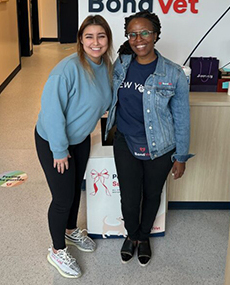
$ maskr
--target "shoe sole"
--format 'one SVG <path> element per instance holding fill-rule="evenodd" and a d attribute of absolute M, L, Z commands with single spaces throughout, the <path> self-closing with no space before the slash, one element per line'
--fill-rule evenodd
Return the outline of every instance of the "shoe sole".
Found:
<path fill-rule="evenodd" d="M 122 264 L 127 264 L 133 260 L 133 257 L 127 261 L 124 261 L 121 259 Z"/>
<path fill-rule="evenodd" d="M 135 251 L 133 255 L 128 261 L 124 261 L 122 258 L 121 256 L 121 260 L 122 264 L 126 264 L 132 261 L 135 255 Z"/>
<path fill-rule="evenodd" d="M 62 276 L 68 278 L 73 278 L 71 279 L 75 278 L 74 279 L 78 278 L 82 275 L 81 272 L 78 276 L 74 275 L 69 275 L 61 270 L 56 263 L 54 263 L 50 257 L 49 253 L 47 256 L 47 258 L 48 262 L 55 267 Z"/>
<path fill-rule="evenodd" d="M 90 250 L 84 249 L 79 246 L 75 243 L 65 238 L 66 244 L 67 245 L 74 245 L 75 246 L 80 250 L 84 252 L 88 252 L 89 253 L 94 252 L 96 248 L 92 250 Z"/>
<path fill-rule="evenodd" d="M 138 259 L 138 262 L 140 266 L 145 267 L 150 263 L 151 259 L 145 264 L 142 264 Z"/>

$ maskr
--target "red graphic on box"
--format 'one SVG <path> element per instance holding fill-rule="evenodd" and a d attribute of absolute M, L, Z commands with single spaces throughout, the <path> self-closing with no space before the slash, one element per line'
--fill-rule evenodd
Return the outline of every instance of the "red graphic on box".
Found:
<path fill-rule="evenodd" d="M 105 189 L 106 195 L 111 196 L 110 192 L 109 191 L 109 190 L 105 184 L 105 179 L 108 179 L 109 177 L 108 170 L 104 169 L 100 172 L 98 172 L 95 169 L 91 170 L 91 178 L 95 181 L 93 182 L 94 192 L 93 192 L 89 194 L 95 196 L 98 191 L 97 182 L 98 184 L 98 182 L 102 184 Z"/>

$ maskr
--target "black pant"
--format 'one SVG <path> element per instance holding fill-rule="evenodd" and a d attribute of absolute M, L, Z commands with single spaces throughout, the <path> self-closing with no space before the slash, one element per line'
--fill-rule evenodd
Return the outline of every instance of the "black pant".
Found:
<path fill-rule="evenodd" d="M 53 243 L 54 249 L 63 249 L 66 247 L 65 242 L 65 229 L 74 229 L 77 225 L 77 219 L 80 201 L 81 191 L 81 185 L 83 180 L 86 167 L 89 156 L 90 148 L 90 135 L 82 143 L 75 145 L 71 145 L 69 148 L 69 152 L 71 156 L 69 160 L 69 169 L 62 174 L 57 172 L 57 169 L 53 167 L 53 155 L 50 149 L 49 144 L 46 140 L 42 139 L 35 129 L 35 139 L 38 156 L 46 177 L 52 196 L 52 201 L 49 208 L 48 215 L 49 227 Z"/>
<path fill-rule="evenodd" d="M 173 150 L 162 156 L 153 160 L 140 160 L 134 157 L 129 150 L 124 137 L 119 131 L 117 131 L 114 140 L 114 151 L 115 161 L 120 187 L 122 212 L 126 229 L 129 237 L 133 240 L 144 240 L 148 239 L 160 205 L 162 191 L 165 181 L 172 166 L 171 155 L 175 152 Z"/>

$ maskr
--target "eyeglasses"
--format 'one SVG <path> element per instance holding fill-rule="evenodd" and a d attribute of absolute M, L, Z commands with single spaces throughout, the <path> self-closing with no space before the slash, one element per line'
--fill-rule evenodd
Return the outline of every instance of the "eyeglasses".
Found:
<path fill-rule="evenodd" d="M 126 37 L 130 40 L 136 40 L 138 34 L 139 35 L 140 35 L 141 38 L 144 39 L 148 38 L 150 34 L 154 33 L 154 31 L 144 30 L 143 31 L 137 32 L 133 32 L 126 34 Z"/>

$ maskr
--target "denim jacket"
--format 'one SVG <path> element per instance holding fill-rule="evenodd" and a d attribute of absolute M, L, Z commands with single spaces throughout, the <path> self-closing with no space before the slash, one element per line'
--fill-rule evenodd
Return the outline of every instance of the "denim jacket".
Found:
<path fill-rule="evenodd" d="M 188 153 L 189 149 L 190 133 L 190 118 L 189 95 L 189 89 L 186 77 L 182 68 L 178 65 L 165 58 L 156 50 L 155 51 L 158 57 L 158 60 L 155 72 L 149 75 L 144 84 L 143 101 L 143 107 L 145 131 L 151 159 L 161 156 L 175 148 L 175 152 L 172 156 L 172 161 L 186 162 L 192 155 Z M 105 136 L 107 139 L 108 131 L 115 125 L 116 106 L 118 98 L 118 89 L 125 79 L 128 68 L 132 59 L 132 55 L 121 55 L 122 60 L 118 59 L 114 62 L 113 83 L 113 96 L 112 103 L 110 107 L 107 122 Z"/>

